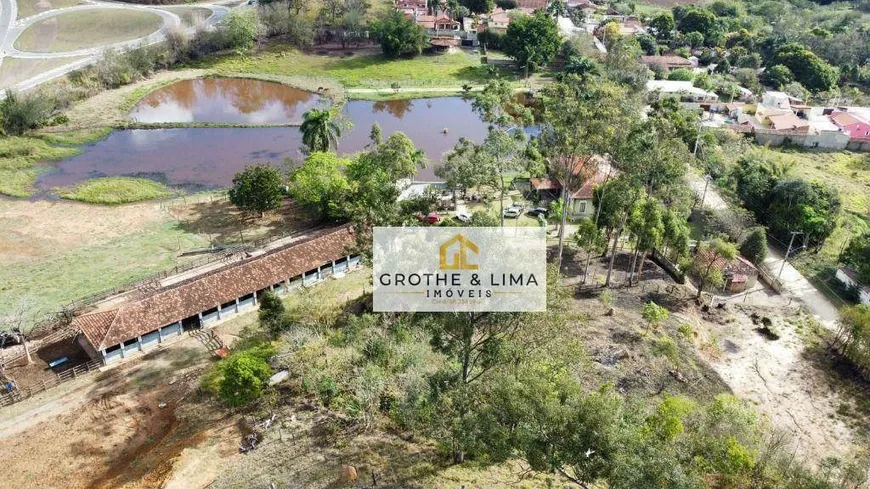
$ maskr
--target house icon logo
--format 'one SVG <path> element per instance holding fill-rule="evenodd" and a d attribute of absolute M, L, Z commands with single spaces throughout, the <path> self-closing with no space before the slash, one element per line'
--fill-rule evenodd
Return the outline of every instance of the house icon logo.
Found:
<path fill-rule="evenodd" d="M 469 252 L 479 255 L 479 247 L 472 241 L 461 234 L 458 234 L 441 244 L 439 253 L 441 270 L 478 270 L 479 264 L 469 263 Z"/>

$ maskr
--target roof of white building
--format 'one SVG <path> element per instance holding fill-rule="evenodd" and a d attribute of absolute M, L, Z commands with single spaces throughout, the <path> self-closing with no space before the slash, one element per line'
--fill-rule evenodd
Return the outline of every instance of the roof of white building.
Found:
<path fill-rule="evenodd" d="M 653 80 L 649 80 L 646 85 L 647 91 L 659 91 L 663 93 L 685 93 L 713 98 L 719 98 L 714 92 L 708 91 L 698 87 L 693 86 L 691 81 L 654 80 Z"/>

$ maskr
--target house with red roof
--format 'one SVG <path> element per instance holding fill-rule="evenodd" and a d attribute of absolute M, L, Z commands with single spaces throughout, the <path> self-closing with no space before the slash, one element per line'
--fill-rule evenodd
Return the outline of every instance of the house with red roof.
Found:
<path fill-rule="evenodd" d="M 863 140 L 870 141 L 870 122 L 850 112 L 839 111 L 831 114 L 830 118 L 832 122 L 848 134 L 851 140 Z"/>

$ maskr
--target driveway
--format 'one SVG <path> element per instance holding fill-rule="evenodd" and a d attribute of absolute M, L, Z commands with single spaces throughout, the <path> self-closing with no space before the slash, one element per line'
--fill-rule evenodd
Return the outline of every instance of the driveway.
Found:
<path fill-rule="evenodd" d="M 87 0 L 88 4 L 46 11 L 23 19 L 16 19 L 17 6 L 15 0 L 0 0 L 0 63 L 5 56 L 29 59 L 44 59 L 71 58 L 71 63 L 52 70 L 41 73 L 10 88 L 18 90 L 26 90 L 85 66 L 96 62 L 105 49 L 127 49 L 140 45 L 154 44 L 163 40 L 168 29 L 181 25 L 181 18 L 175 13 L 160 9 L 159 6 L 146 6 L 94 0 Z M 39 53 L 20 51 L 14 47 L 15 40 L 27 27 L 35 23 L 67 12 L 94 9 L 116 9 L 150 11 L 160 16 L 163 20 L 162 26 L 156 31 L 144 37 L 122 42 L 74 51 Z M 212 15 L 205 21 L 210 25 L 217 25 L 229 12 L 229 7 L 210 4 L 198 4 L 194 6 L 211 9 Z M 72 58 L 87 56 L 87 58 L 73 62 Z M 187 33 L 193 33 L 196 28 L 188 28 Z"/>
<path fill-rule="evenodd" d="M 839 316 L 838 308 L 793 266 L 787 262 L 783 268 L 783 254 L 777 250 L 768 245 L 768 255 L 763 264 L 776 276 L 782 268 L 782 273 L 779 277 L 787 294 L 803 303 L 816 320 L 829 329 L 834 329 Z M 715 210 L 727 209 L 728 205 L 717 191 L 715 186 L 711 184 L 707 188 L 703 206 Z M 705 181 L 702 177 L 694 174 L 690 174 L 686 177 L 698 196 L 704 195 Z"/>

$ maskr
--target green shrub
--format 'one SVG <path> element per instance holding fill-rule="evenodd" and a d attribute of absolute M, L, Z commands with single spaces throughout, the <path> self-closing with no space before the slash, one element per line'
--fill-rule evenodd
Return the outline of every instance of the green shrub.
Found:
<path fill-rule="evenodd" d="M 7 89 L 5 98 L 0 103 L 0 127 L 5 135 L 20 136 L 30 131 L 41 127 L 47 123 L 55 111 L 55 103 L 47 97 L 38 94 L 28 95 L 22 95 Z"/>

